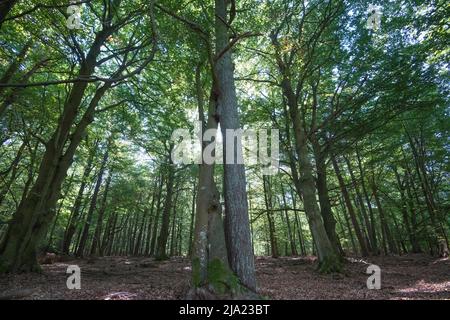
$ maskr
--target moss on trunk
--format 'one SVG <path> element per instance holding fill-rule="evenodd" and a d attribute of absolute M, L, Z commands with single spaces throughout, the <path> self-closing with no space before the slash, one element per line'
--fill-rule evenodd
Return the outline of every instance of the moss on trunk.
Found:
<path fill-rule="evenodd" d="M 337 255 L 329 255 L 324 258 L 321 262 L 319 262 L 318 270 L 319 272 L 324 274 L 333 273 L 338 273 L 342 272 L 343 266 L 343 258 Z"/>

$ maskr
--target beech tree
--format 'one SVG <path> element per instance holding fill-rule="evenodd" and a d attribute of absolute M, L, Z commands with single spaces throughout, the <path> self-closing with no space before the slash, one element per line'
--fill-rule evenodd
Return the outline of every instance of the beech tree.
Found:
<path fill-rule="evenodd" d="M 67 3 L 3 1 L 0 5 L 0 272 L 40 271 L 38 258 L 50 252 L 67 257 L 138 256 L 147 261 L 189 258 L 192 266 L 189 298 L 260 298 L 255 273 L 255 256 L 314 256 L 318 272 L 335 273 L 345 270 L 348 256 L 404 255 L 410 252 L 444 256 L 449 246 L 448 102 L 449 96 L 445 1 L 438 0 L 421 3 L 379 1 L 382 13 L 379 29 L 367 28 L 368 6 L 364 1 L 210 0 L 192 1 L 82 1 L 73 4 L 83 8 L 78 29 L 67 28 Z M 269 176 L 260 163 L 237 163 L 238 154 L 253 152 L 255 146 L 241 137 L 227 134 L 236 129 L 277 130 L 280 135 L 256 141 L 259 147 L 265 142 L 274 158 L 272 141 L 279 140 L 278 169 Z M 222 161 L 212 162 L 206 157 L 181 163 L 174 160 L 180 141 L 190 141 L 186 153 L 210 154 Z M 172 137 L 178 128 L 184 130 L 182 136 Z M 196 122 L 200 125 L 203 136 L 198 136 Z"/>

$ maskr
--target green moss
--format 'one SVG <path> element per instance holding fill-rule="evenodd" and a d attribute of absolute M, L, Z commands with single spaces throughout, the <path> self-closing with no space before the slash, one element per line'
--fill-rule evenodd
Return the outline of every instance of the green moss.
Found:
<path fill-rule="evenodd" d="M 220 294 L 230 293 L 234 294 L 240 290 L 239 280 L 229 268 L 219 259 L 214 259 L 208 263 L 208 284 L 213 287 L 216 292 Z"/>
<path fill-rule="evenodd" d="M 216 258 L 209 262 L 207 266 L 207 276 L 206 283 L 202 282 L 200 259 L 197 257 L 192 259 L 192 278 L 193 286 L 199 288 L 197 287 L 207 286 L 210 291 L 222 296 L 227 295 L 232 295 L 230 296 L 241 294 L 245 292 L 245 288 L 241 286 L 238 278 L 222 260 Z"/>
<path fill-rule="evenodd" d="M 342 261 L 338 256 L 334 255 L 327 257 L 322 261 L 319 263 L 319 267 L 318 269 L 320 273 L 328 274 L 329 273 L 333 273 L 337 272 L 338 273 L 342 272 L 343 265 Z"/>
<path fill-rule="evenodd" d="M 198 287 L 201 285 L 200 266 L 200 259 L 197 257 L 192 260 L 192 278 L 194 287 Z"/>

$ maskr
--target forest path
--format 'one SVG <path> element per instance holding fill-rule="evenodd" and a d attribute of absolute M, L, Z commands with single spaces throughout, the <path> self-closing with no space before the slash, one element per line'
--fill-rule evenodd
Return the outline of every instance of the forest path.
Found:
<path fill-rule="evenodd" d="M 256 264 L 260 293 L 273 299 L 450 299 L 450 259 L 438 259 L 418 254 L 399 257 L 371 257 L 367 259 L 349 258 L 343 274 L 321 275 L 315 271 L 315 262 L 313 257 L 290 257 L 275 259 L 267 257 L 257 257 Z M 43 274 L 24 274 L 0 276 L 0 297 L 10 296 L 26 299 L 90 299 L 113 300 L 144 299 L 182 299 L 189 285 L 190 275 L 189 261 L 184 258 L 173 258 L 168 261 L 159 262 L 150 258 L 128 257 L 105 257 L 93 259 L 79 259 L 43 265 Z M 373 263 L 381 267 L 381 290 L 368 290 L 366 286 L 367 275 L 366 270 L 368 265 Z M 81 269 L 81 290 L 70 290 L 66 288 L 67 273 L 67 265 L 79 265 Z"/>

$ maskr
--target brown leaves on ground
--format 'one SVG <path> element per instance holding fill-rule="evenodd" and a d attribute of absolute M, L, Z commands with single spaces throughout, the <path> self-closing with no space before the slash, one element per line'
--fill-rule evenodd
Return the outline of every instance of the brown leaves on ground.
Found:
<path fill-rule="evenodd" d="M 323 275 L 316 272 L 316 262 L 314 257 L 288 257 L 275 259 L 267 257 L 256 257 L 257 274 L 260 293 L 272 299 L 450 299 L 450 259 L 438 259 L 423 255 L 408 255 L 399 257 L 348 258 L 344 272 L 340 274 Z M 189 262 L 186 258 L 175 258 L 161 262 L 150 258 L 126 257 L 105 257 L 101 258 L 80 259 L 44 265 L 42 274 L 21 274 L 0 276 L 0 298 L 9 299 L 89 299 L 112 300 L 158 299 L 183 299 L 188 288 L 191 274 Z M 368 276 L 366 270 L 369 264 L 375 264 L 381 267 L 381 290 L 367 290 L 366 283 Z M 81 269 L 81 290 L 68 290 L 65 282 L 69 276 L 66 272 L 68 265 L 79 265 Z"/>

